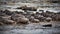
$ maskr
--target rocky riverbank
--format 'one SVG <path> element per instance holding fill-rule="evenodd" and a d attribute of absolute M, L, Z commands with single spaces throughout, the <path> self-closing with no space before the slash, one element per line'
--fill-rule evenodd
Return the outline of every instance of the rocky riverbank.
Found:
<path fill-rule="evenodd" d="M 9 25 L 14 24 L 25 24 L 34 23 L 47 22 L 56 21 L 60 21 L 60 13 L 59 12 L 57 13 L 50 12 L 48 11 L 40 13 L 39 12 L 33 13 L 35 12 L 29 13 L 28 11 L 24 11 L 28 9 L 26 9 L 24 10 L 19 11 L 21 12 L 17 11 L 12 11 L 6 10 L 2 11 L 4 10 L 0 10 L 0 25 L 8 24 L 6 25 L 11 24 Z M 34 10 L 33 8 L 32 10 Z M 30 10 L 30 9 L 29 8 L 29 10 Z M 22 12 L 23 11 L 25 12 Z"/>
<path fill-rule="evenodd" d="M 0 34 L 60 34 L 60 30 L 59 30 L 60 29 L 60 12 L 57 13 L 54 13 L 54 12 L 49 12 L 50 11 L 42 12 L 42 13 L 39 13 L 39 12 L 29 12 L 31 10 L 31 11 L 36 11 L 36 9 L 34 7 L 33 8 L 32 7 L 29 7 L 29 8 L 28 7 L 22 7 L 20 8 L 20 7 L 15 9 L 20 9 L 18 11 L 17 10 L 14 10 L 12 9 L 12 10 L 5 9 L 5 10 L 0 10 Z M 28 9 L 25 8 L 28 8 Z M 29 10 L 29 11 L 26 11 Z M 13 11 L 12 10 L 13 10 Z"/>

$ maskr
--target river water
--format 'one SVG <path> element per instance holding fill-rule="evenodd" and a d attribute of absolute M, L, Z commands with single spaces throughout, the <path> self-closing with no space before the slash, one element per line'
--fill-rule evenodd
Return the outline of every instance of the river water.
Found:
<path fill-rule="evenodd" d="M 11 26 L 10 24 L 9 26 L 6 25 L 6 26 L 0 26 L 0 34 L 60 34 L 60 27 L 56 27 L 54 26 L 54 27 L 43 27 L 39 23 L 38 24 L 34 24 L 35 23 L 27 24 L 27 25 L 21 25 L 19 26 L 19 25 L 16 25 L 16 26 Z M 60 26 L 60 23 L 59 26 Z M 58 25 L 58 24 L 57 24 Z"/>

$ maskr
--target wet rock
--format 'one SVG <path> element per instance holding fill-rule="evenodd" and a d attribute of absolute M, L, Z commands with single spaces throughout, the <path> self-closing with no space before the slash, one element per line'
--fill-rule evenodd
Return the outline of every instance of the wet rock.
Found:
<path fill-rule="evenodd" d="M 3 22 L 4 20 L 1 16 L 0 18 L 0 22 Z"/>
<path fill-rule="evenodd" d="M 3 10 L 0 10 L 0 16 L 5 16 L 6 15 Z"/>
<path fill-rule="evenodd" d="M 34 18 L 39 20 L 40 21 L 45 21 L 46 17 L 45 17 L 42 15 L 37 14 L 37 15 L 34 16 Z"/>
<path fill-rule="evenodd" d="M 4 20 L 3 23 L 7 25 L 12 25 L 16 24 L 16 22 L 12 20 Z"/>
<path fill-rule="evenodd" d="M 5 24 L 4 20 L 5 21 L 9 23 L 8 20 L 12 19 L 10 17 L 12 16 L 0 16 L 0 25 L 4 25 Z"/>
<path fill-rule="evenodd" d="M 60 21 L 60 14 L 55 14 L 57 15 L 53 15 L 52 18 L 53 21 Z"/>
<path fill-rule="evenodd" d="M 5 10 L 4 13 L 8 15 L 12 15 L 14 13 L 8 10 Z"/>
<path fill-rule="evenodd" d="M 31 22 L 35 23 L 39 23 L 39 20 L 37 19 L 30 19 Z"/>
<path fill-rule="evenodd" d="M 17 21 L 17 23 L 26 24 L 28 24 L 29 19 L 25 18 L 18 18 Z"/>
<path fill-rule="evenodd" d="M 0 25 L 4 25 L 1 21 L 0 24 Z"/>
<path fill-rule="evenodd" d="M 17 21 L 15 20 L 19 19 L 19 17 L 25 18 L 25 16 L 20 14 L 14 14 L 11 16 L 11 20 Z"/>
<path fill-rule="evenodd" d="M 20 14 L 16 14 L 11 16 L 11 20 L 13 20 L 17 22 L 18 25 L 19 23 L 22 24 L 27 24 L 29 20 L 30 19 L 25 18 L 25 16 Z"/>
<path fill-rule="evenodd" d="M 11 16 L 2 16 L 3 19 L 6 19 L 11 20 Z"/>
<path fill-rule="evenodd" d="M 34 22 L 39 23 L 39 20 L 38 19 L 34 19 Z"/>
<path fill-rule="evenodd" d="M 17 23 L 15 21 L 11 20 L 10 20 L 7 18 L 0 17 L 0 23 L 1 21 L 3 25 L 4 24 L 9 25 L 7 24 L 11 25 Z"/>
<path fill-rule="evenodd" d="M 43 15 L 45 17 L 51 17 L 54 13 L 47 12 L 45 13 L 41 13 L 41 15 Z"/>
<path fill-rule="evenodd" d="M 0 9 L 0 13 L 3 13 L 5 11 L 1 10 Z"/>
<path fill-rule="evenodd" d="M 41 15 L 36 15 L 35 18 L 37 19 L 45 17 Z"/>
<path fill-rule="evenodd" d="M 48 22 L 52 21 L 52 18 L 48 17 L 46 19 L 47 23 Z"/>
<path fill-rule="evenodd" d="M 34 19 L 34 16 L 29 16 L 29 19 Z"/>
<path fill-rule="evenodd" d="M 6 16 L 6 14 L 4 13 L 0 13 L 0 16 Z"/>
<path fill-rule="evenodd" d="M 39 17 L 38 19 L 42 22 L 44 22 L 46 18 L 47 17 Z"/>

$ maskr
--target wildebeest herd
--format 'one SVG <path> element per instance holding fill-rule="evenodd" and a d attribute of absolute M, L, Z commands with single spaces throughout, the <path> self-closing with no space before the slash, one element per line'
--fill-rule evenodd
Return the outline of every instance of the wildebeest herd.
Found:
<path fill-rule="evenodd" d="M 22 12 L 14 11 L 12 12 L 8 10 L 3 10 L 5 11 L 1 10 L 0 11 L 0 25 L 10 25 L 23 24 L 36 23 L 45 22 L 58 21 L 60 21 L 60 13 L 59 12 L 57 13 L 50 12 L 48 11 L 40 13 L 39 12 L 33 13 L 29 13 L 24 10 L 26 12 Z M 36 9 L 32 9 L 30 10 L 34 10 Z M 26 7 L 25 9 L 27 10 Z M 22 9 L 23 9 L 23 8 L 22 7 Z"/>

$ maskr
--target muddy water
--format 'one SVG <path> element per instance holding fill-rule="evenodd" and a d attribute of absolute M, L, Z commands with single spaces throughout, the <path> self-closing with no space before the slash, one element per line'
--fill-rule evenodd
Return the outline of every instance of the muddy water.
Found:
<path fill-rule="evenodd" d="M 39 24 L 35 24 L 31 23 L 33 24 L 21 25 L 17 26 L 19 25 L 14 26 L 8 25 L 10 26 L 5 25 L 7 26 L 0 26 L 0 34 L 60 34 L 60 27 L 48 27 L 50 28 L 44 27 L 46 28 L 43 27 Z"/>

